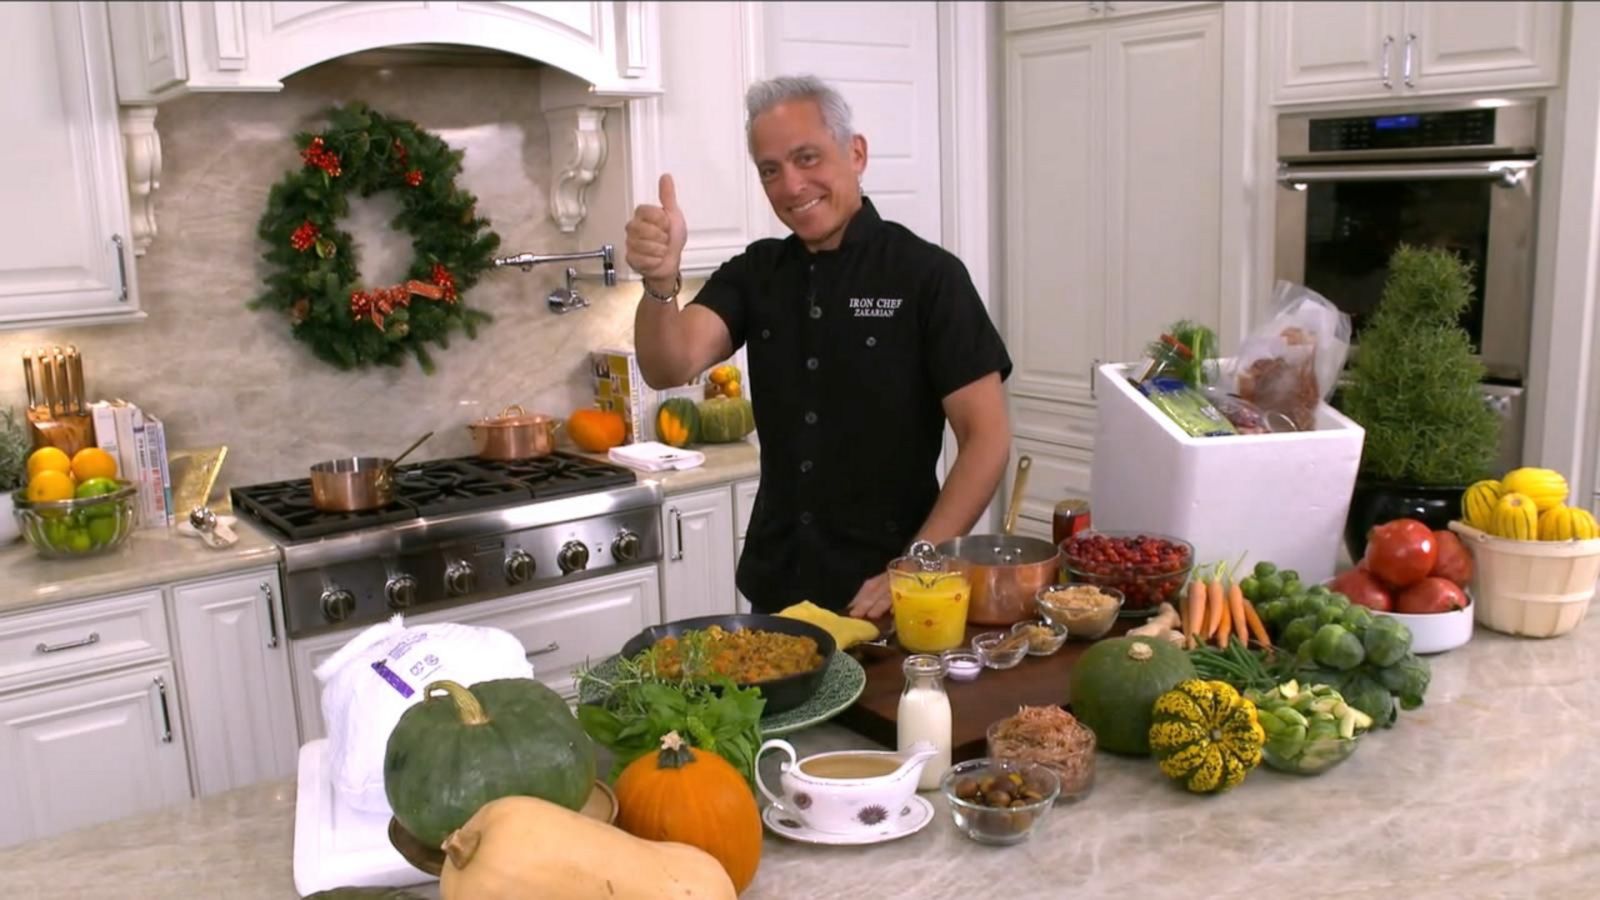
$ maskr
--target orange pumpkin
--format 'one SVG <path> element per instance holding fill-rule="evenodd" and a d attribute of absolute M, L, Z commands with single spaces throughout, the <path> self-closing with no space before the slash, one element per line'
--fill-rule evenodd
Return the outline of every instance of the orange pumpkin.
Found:
<path fill-rule="evenodd" d="M 719 861 L 740 893 L 752 882 L 759 866 L 763 834 L 758 807 L 744 777 L 730 763 L 711 751 L 690 748 L 675 731 L 663 736 L 661 752 L 646 754 L 630 763 L 613 785 L 619 808 L 616 825 L 629 833 L 648 840 L 683 843 L 704 850 Z"/>
<path fill-rule="evenodd" d="M 626 423 L 618 412 L 594 408 L 577 410 L 569 418 L 567 429 L 574 443 L 583 450 L 593 452 L 603 452 L 624 443 L 626 435 Z"/>

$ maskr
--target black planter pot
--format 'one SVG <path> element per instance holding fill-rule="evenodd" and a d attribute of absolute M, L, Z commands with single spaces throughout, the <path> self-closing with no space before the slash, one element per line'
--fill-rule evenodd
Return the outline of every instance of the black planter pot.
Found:
<path fill-rule="evenodd" d="M 1373 526 L 1399 518 L 1416 518 L 1435 530 L 1446 530 L 1450 521 L 1459 518 L 1461 497 L 1468 486 L 1428 486 L 1372 481 L 1358 477 L 1354 489 L 1345 528 L 1345 543 L 1353 561 L 1360 561 L 1365 551 L 1368 533 Z"/>

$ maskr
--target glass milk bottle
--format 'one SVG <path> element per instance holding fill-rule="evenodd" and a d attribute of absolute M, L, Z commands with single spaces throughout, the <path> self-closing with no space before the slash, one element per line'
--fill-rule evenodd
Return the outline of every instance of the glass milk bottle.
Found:
<path fill-rule="evenodd" d="M 897 750 L 903 753 L 916 741 L 926 741 L 936 748 L 937 754 L 927 761 L 921 772 L 918 790 L 930 790 L 938 787 L 952 760 L 952 710 L 943 684 L 944 664 L 939 657 L 927 654 L 916 654 L 908 657 L 903 664 L 906 681 L 897 709 Z"/>

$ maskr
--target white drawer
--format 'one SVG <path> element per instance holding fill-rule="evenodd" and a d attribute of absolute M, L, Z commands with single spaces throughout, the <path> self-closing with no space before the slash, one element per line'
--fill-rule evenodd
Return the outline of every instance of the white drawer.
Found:
<path fill-rule="evenodd" d="M 759 478 L 734 483 L 735 538 L 741 542 L 746 536 L 748 525 L 752 515 L 757 492 L 759 488 Z"/>
<path fill-rule="evenodd" d="M 169 648 L 161 590 L 148 591 L 15 615 L 0 620 L 0 693 L 24 686 L 100 671 L 129 663 L 166 658 Z"/>

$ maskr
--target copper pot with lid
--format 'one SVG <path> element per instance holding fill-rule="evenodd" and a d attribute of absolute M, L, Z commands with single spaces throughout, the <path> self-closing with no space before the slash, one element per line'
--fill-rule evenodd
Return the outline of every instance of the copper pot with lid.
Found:
<path fill-rule="evenodd" d="M 1035 616 L 1034 598 L 1039 589 L 1058 580 L 1062 564 L 1062 550 L 1048 540 L 1012 534 L 1032 459 L 1024 454 L 1019 461 L 1002 533 L 964 536 L 942 542 L 936 548 L 940 554 L 963 560 L 970 565 L 971 595 L 968 616 L 969 623 L 985 625 L 1009 625 Z"/>
<path fill-rule="evenodd" d="M 554 452 L 557 432 L 564 424 L 562 420 L 543 414 L 526 412 L 522 406 L 514 404 L 507 407 L 497 416 L 484 418 L 471 423 L 467 427 L 474 443 L 476 456 L 486 459 L 505 461 L 547 456 Z"/>

